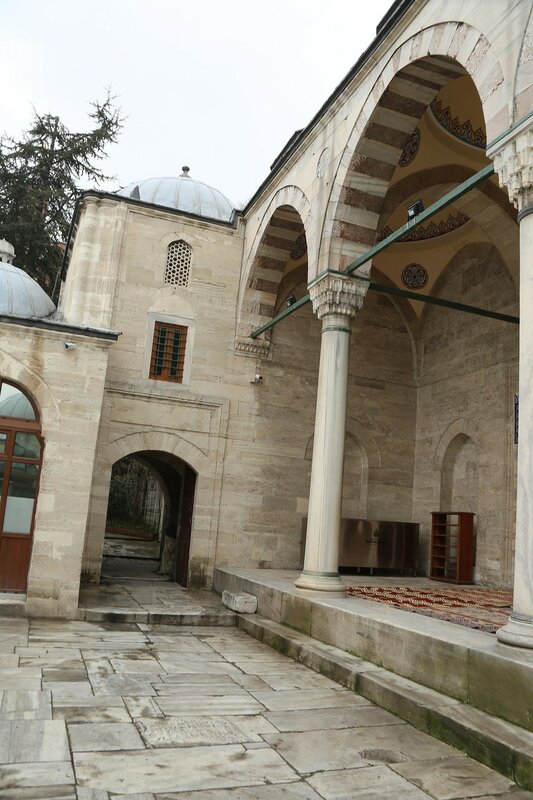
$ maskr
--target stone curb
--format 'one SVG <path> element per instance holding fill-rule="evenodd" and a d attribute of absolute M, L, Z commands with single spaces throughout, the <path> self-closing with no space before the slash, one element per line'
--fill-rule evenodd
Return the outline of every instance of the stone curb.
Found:
<path fill-rule="evenodd" d="M 461 750 L 471 757 L 508 777 L 525 789 L 533 790 L 533 733 L 412 681 L 278 623 L 254 614 L 253 616 L 242 615 L 237 618 L 237 627 L 277 650 L 354 691 L 426 733 Z"/>
<path fill-rule="evenodd" d="M 134 611 L 117 609 L 112 611 L 101 611 L 97 609 L 79 608 L 77 615 L 78 620 L 91 622 L 122 623 L 139 623 L 157 625 L 192 626 L 224 627 L 235 626 L 238 614 L 226 610 L 215 613 L 206 612 L 194 613 Z"/>

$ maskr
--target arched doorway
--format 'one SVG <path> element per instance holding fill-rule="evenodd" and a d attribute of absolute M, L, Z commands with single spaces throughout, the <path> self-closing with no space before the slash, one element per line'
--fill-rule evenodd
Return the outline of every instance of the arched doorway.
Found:
<path fill-rule="evenodd" d="M 42 458 L 43 444 L 37 410 L 33 402 L 23 390 L 11 382 L 0 379 L 0 591 L 21 592 L 26 591 L 27 577 L 31 554 L 35 512 Z"/>
<path fill-rule="evenodd" d="M 141 451 L 126 456 L 113 464 L 107 514 L 102 573 L 103 579 L 124 578 L 169 579 L 187 587 L 190 545 L 197 474 L 187 463 L 173 455 L 158 451 Z"/>

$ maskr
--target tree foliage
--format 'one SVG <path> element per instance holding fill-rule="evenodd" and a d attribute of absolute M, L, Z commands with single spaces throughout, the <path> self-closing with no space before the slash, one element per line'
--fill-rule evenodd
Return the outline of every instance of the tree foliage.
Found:
<path fill-rule="evenodd" d="M 92 130 L 84 133 L 71 132 L 57 117 L 50 114 L 40 115 L 35 111 L 30 127 L 19 140 L 6 136 L 0 138 L 0 238 L 5 238 L 14 245 L 17 265 L 22 267 L 47 290 L 51 290 L 62 259 L 61 243 L 66 240 L 80 181 L 90 181 L 97 185 L 109 179 L 95 163 L 105 157 L 107 145 L 116 142 L 122 125 L 120 113 L 114 104 L 114 98 L 108 93 L 104 101 L 92 103 L 89 116 L 93 122 Z"/>

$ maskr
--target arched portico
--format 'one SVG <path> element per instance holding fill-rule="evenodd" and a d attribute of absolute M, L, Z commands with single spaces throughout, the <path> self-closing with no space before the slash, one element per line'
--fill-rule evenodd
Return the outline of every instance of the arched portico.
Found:
<path fill-rule="evenodd" d="M 474 29 L 454 24 L 440 24 L 412 38 L 392 54 L 362 109 L 339 166 L 324 224 L 317 276 L 310 284 L 311 296 L 319 294 L 321 282 L 337 311 L 342 307 L 339 288 L 336 295 L 330 286 L 356 258 L 408 221 L 407 207 L 422 196 L 424 208 L 430 206 L 461 181 L 459 176 L 478 173 L 488 162 L 480 142 L 486 141 L 489 118 L 494 131 L 494 111 L 497 104 L 499 114 L 507 105 L 501 87 L 503 73 L 487 39 Z M 480 253 L 490 252 L 496 243 L 505 250 L 504 261 L 517 280 L 517 230 L 514 212 L 494 181 L 458 200 L 441 219 L 435 215 L 428 224 L 407 234 L 387 251 L 373 258 L 386 286 L 402 288 L 403 270 L 410 265 L 424 275 L 424 293 L 438 294 L 439 276 L 455 253 L 481 239 Z M 338 484 L 327 485 L 327 474 L 335 470 L 327 461 L 337 447 L 337 467 L 340 457 L 330 421 L 340 413 L 338 396 L 346 363 L 336 355 L 337 368 L 324 380 L 331 385 L 337 381 L 335 398 L 321 395 L 320 382 L 316 424 L 327 429 L 325 452 L 315 456 L 313 471 L 323 470 L 310 493 L 310 519 L 320 506 L 314 543 L 322 542 L 321 556 L 315 546 L 314 564 L 309 558 L 297 586 L 304 588 L 326 588 L 324 578 L 334 590 L 336 552 L 332 541 L 337 535 L 337 514 Z M 478 60 L 481 51 L 493 62 L 494 86 L 488 106 Z M 422 356 L 425 345 L 420 333 L 420 305 L 409 300 L 417 326 L 417 362 Z M 337 338 L 351 326 L 344 325 L 336 318 Z M 345 321 L 356 313 L 344 306 Z M 458 99 L 466 94 L 470 98 L 465 108 Z M 358 272 L 370 272 L 370 262 Z M 462 117 L 463 112 L 472 114 L 472 120 Z M 449 116 L 454 125 L 445 126 Z"/>

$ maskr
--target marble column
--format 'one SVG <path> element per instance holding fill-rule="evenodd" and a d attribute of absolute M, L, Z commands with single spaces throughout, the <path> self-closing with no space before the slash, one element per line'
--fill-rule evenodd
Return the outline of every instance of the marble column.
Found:
<path fill-rule="evenodd" d="M 321 346 L 308 517 L 304 569 L 295 584 L 298 588 L 327 591 L 343 591 L 344 587 L 338 573 L 338 563 L 342 494 L 349 348 L 352 318 L 362 307 L 368 284 L 351 278 L 344 273 L 327 270 L 308 286 L 314 310 L 322 324 Z"/>
<path fill-rule="evenodd" d="M 497 632 L 497 638 L 504 643 L 533 649 L 533 316 L 532 312 L 533 306 L 533 122 L 530 118 L 515 128 L 494 146 L 489 148 L 488 154 L 494 161 L 495 170 L 498 174 L 501 186 L 507 188 L 511 202 L 518 208 L 520 247 L 520 311 L 519 366 L 519 427 L 517 501 L 513 609 L 508 624 Z"/>

